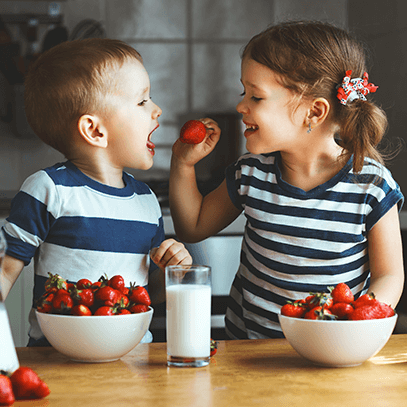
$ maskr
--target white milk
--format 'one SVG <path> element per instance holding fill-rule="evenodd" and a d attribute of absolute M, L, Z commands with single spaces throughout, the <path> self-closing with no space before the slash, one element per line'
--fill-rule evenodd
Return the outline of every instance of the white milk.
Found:
<path fill-rule="evenodd" d="M 210 353 L 211 303 L 211 287 L 206 285 L 180 284 L 170 286 L 166 288 L 167 325 L 167 351 L 169 355 L 179 357 L 209 357 Z"/>

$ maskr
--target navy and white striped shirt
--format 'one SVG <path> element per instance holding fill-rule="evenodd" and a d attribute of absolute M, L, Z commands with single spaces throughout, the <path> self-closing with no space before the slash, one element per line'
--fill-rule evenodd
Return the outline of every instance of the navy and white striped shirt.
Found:
<path fill-rule="evenodd" d="M 349 285 L 356 296 L 366 291 L 369 285 L 370 277 L 367 244 L 367 233 L 382 216 L 397 203 L 402 206 L 404 199 L 399 187 L 387 169 L 372 160 L 366 159 L 362 172 L 356 176 L 353 172 L 351 159 L 338 174 L 325 183 L 309 191 L 295 187 L 282 180 L 278 166 L 279 152 L 262 155 L 246 154 L 226 170 L 226 177 L 229 195 L 236 207 L 243 210 L 247 220 L 242 246 L 240 266 L 231 289 L 226 317 L 226 329 L 230 338 L 266 338 L 283 336 L 278 321 L 279 309 L 289 300 L 305 298 L 309 292 L 327 291 L 327 287 L 343 282 Z"/>
<path fill-rule="evenodd" d="M 164 239 L 163 221 L 160 207 L 157 198 L 147 185 L 134 179 L 130 174 L 123 172 L 124 188 L 114 188 L 90 179 L 68 160 L 40 171 L 27 178 L 20 190 L 13 200 L 10 214 L 4 227 L 8 245 L 7 254 L 23 261 L 26 265 L 34 258 L 35 281 L 34 290 L 34 301 L 44 293 L 44 283 L 48 277 L 48 273 L 57 274 L 74 283 L 83 277 L 95 282 L 106 273 L 108 277 L 118 274 L 122 275 L 128 287 L 131 281 L 142 286 L 148 286 L 149 256 L 150 249 L 159 246 Z M 30 335 L 36 339 L 41 333 L 32 327 Z"/>

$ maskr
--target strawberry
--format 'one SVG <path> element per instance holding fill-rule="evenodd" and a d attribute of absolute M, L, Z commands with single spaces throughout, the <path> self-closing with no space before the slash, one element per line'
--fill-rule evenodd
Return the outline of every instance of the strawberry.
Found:
<path fill-rule="evenodd" d="M 340 283 L 333 287 L 327 287 L 330 291 L 334 303 L 352 303 L 354 300 L 354 296 L 348 285 L 344 283 Z"/>
<path fill-rule="evenodd" d="M 129 309 L 130 313 L 134 313 L 132 314 L 146 312 L 148 311 L 148 306 L 143 304 L 133 304 Z"/>
<path fill-rule="evenodd" d="M 47 384 L 43 381 L 42 380 L 40 384 L 34 391 L 34 397 L 32 398 L 40 399 L 44 398 L 50 394 L 50 390 Z"/>
<path fill-rule="evenodd" d="M 147 291 L 144 287 L 131 285 L 130 291 L 128 296 L 130 301 L 136 304 L 143 304 L 147 306 L 151 306 L 151 300 Z"/>
<path fill-rule="evenodd" d="M 118 311 L 117 315 L 124 315 L 131 314 L 131 312 L 127 309 L 120 309 L 120 311 Z"/>
<path fill-rule="evenodd" d="M 330 309 L 330 311 L 340 319 L 346 319 L 348 315 L 354 311 L 354 309 L 351 304 L 338 302 L 333 305 Z"/>
<path fill-rule="evenodd" d="M 218 345 L 216 341 L 211 338 L 210 341 L 210 357 L 214 356 L 217 352 L 217 347 Z"/>
<path fill-rule="evenodd" d="M 50 313 L 53 309 L 52 303 L 54 296 L 55 298 L 55 293 L 51 292 L 45 294 L 38 300 L 37 305 L 37 311 L 39 312 L 46 313 Z"/>
<path fill-rule="evenodd" d="M 121 292 L 109 286 L 103 286 L 96 290 L 95 293 L 95 300 L 108 306 L 113 306 L 116 304 L 118 304 L 121 298 Z"/>
<path fill-rule="evenodd" d="M 89 280 L 85 278 L 81 279 L 76 283 L 76 288 L 80 290 L 90 288 L 92 284 L 93 283 Z"/>
<path fill-rule="evenodd" d="M 12 385 L 15 398 L 19 400 L 24 399 L 31 399 L 35 394 L 35 389 L 41 384 L 41 380 L 37 374 L 31 368 L 27 367 L 19 367 L 11 376 L 10 378 Z"/>
<path fill-rule="evenodd" d="M 333 304 L 333 300 L 328 293 L 311 293 L 310 294 L 305 300 L 306 305 L 308 309 L 311 309 L 319 306 L 323 306 L 325 309 L 329 309 Z"/>
<path fill-rule="evenodd" d="M 364 305 L 371 305 L 378 300 L 375 299 L 375 295 L 372 293 L 370 294 L 365 294 L 361 296 L 352 303 L 353 307 L 356 308 L 360 307 Z"/>
<path fill-rule="evenodd" d="M 71 298 L 74 300 L 75 304 L 82 304 L 89 308 L 93 306 L 94 302 L 94 296 L 95 298 L 94 292 L 93 290 L 89 288 L 79 289 L 77 287 L 71 291 Z"/>
<path fill-rule="evenodd" d="M 306 311 L 306 308 L 303 306 L 296 303 L 289 302 L 281 307 L 281 314 L 285 316 L 297 318 L 302 318 Z"/>
<path fill-rule="evenodd" d="M 10 406 L 14 403 L 15 399 L 14 393 L 13 392 L 12 383 L 9 377 L 8 377 L 4 375 L 0 375 L 0 406 Z"/>
<path fill-rule="evenodd" d="M 204 139 L 206 135 L 206 130 L 205 126 L 201 121 L 197 120 L 188 120 L 182 127 L 180 133 L 180 139 L 183 143 L 190 144 L 197 144 L 201 143 Z"/>
<path fill-rule="evenodd" d="M 108 306 L 102 306 L 95 311 L 94 315 L 97 316 L 107 316 L 116 315 L 116 308 Z"/>
<path fill-rule="evenodd" d="M 79 316 L 91 316 L 92 314 L 91 310 L 85 305 L 83 304 L 77 304 L 79 305 L 75 305 L 72 309 L 72 315 Z"/>
<path fill-rule="evenodd" d="M 62 314 L 70 314 L 72 309 L 74 305 L 74 303 L 70 295 L 64 290 L 59 290 L 54 297 L 52 302 L 53 310 L 55 313 Z"/>
<path fill-rule="evenodd" d="M 123 277 L 119 275 L 116 275 L 114 276 L 108 280 L 108 285 L 113 288 L 123 293 L 125 286 L 124 278 Z"/>
<path fill-rule="evenodd" d="M 50 291 L 56 288 L 57 289 L 63 289 L 68 290 L 68 285 L 67 281 L 57 274 L 48 273 L 49 277 L 45 283 L 45 289 L 46 291 Z"/>
<path fill-rule="evenodd" d="M 357 307 L 353 312 L 348 315 L 348 320 L 359 320 L 380 319 L 390 317 L 395 314 L 393 309 L 387 305 L 376 300 L 373 302 Z"/>
<path fill-rule="evenodd" d="M 304 319 L 321 320 L 332 320 L 336 319 L 336 316 L 332 314 L 332 312 L 328 309 L 326 309 L 322 306 L 318 306 L 314 308 L 304 314 Z"/>

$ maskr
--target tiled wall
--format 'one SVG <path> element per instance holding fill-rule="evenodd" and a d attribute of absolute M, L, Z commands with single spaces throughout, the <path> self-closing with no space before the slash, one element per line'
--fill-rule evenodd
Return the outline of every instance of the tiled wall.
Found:
<path fill-rule="evenodd" d="M 288 18 L 311 18 L 331 21 L 346 26 L 346 10 L 347 0 L 321 0 L 317 1 L 305 0 L 65 0 L 60 3 L 65 23 L 71 33 L 77 23 L 89 17 L 103 23 L 108 37 L 122 39 L 134 46 L 142 55 L 151 80 L 153 100 L 163 109 L 160 129 L 154 134 L 153 139 L 157 146 L 154 168 L 146 172 L 132 171 L 139 179 L 161 178 L 168 175 L 171 146 L 178 136 L 180 124 L 178 116 L 190 112 L 196 112 L 197 116 L 207 112 L 234 112 L 241 92 L 239 51 L 252 36 L 277 20 Z M 61 155 L 43 144 L 35 138 L 19 138 L 13 134 L 9 125 L 0 122 L 0 190 L 16 190 L 27 176 L 39 169 L 63 159 Z M 10 1 L 0 1 L 0 12 L 37 12 L 46 13 L 50 4 L 46 1 Z M 48 27 L 42 27 L 42 34 Z"/>

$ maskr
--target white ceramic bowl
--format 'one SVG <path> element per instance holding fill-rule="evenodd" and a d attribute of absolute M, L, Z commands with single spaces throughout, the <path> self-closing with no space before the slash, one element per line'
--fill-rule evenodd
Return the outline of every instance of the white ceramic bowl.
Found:
<path fill-rule="evenodd" d="M 284 335 L 293 348 L 302 356 L 316 364 L 326 366 L 337 367 L 354 366 L 359 365 L 379 352 L 387 342 L 391 335 L 395 327 L 397 319 L 397 314 L 389 318 L 371 320 L 347 321 L 312 320 L 287 317 L 280 314 L 279 319 Z"/>
<path fill-rule="evenodd" d="M 149 328 L 153 314 L 153 310 L 150 306 L 150 310 L 144 313 L 112 316 L 82 316 L 60 315 L 36 312 L 40 327 L 45 336 L 53 347 L 58 351 L 76 361 L 87 362 L 107 362 L 116 360 L 125 355 L 137 346 Z"/>

